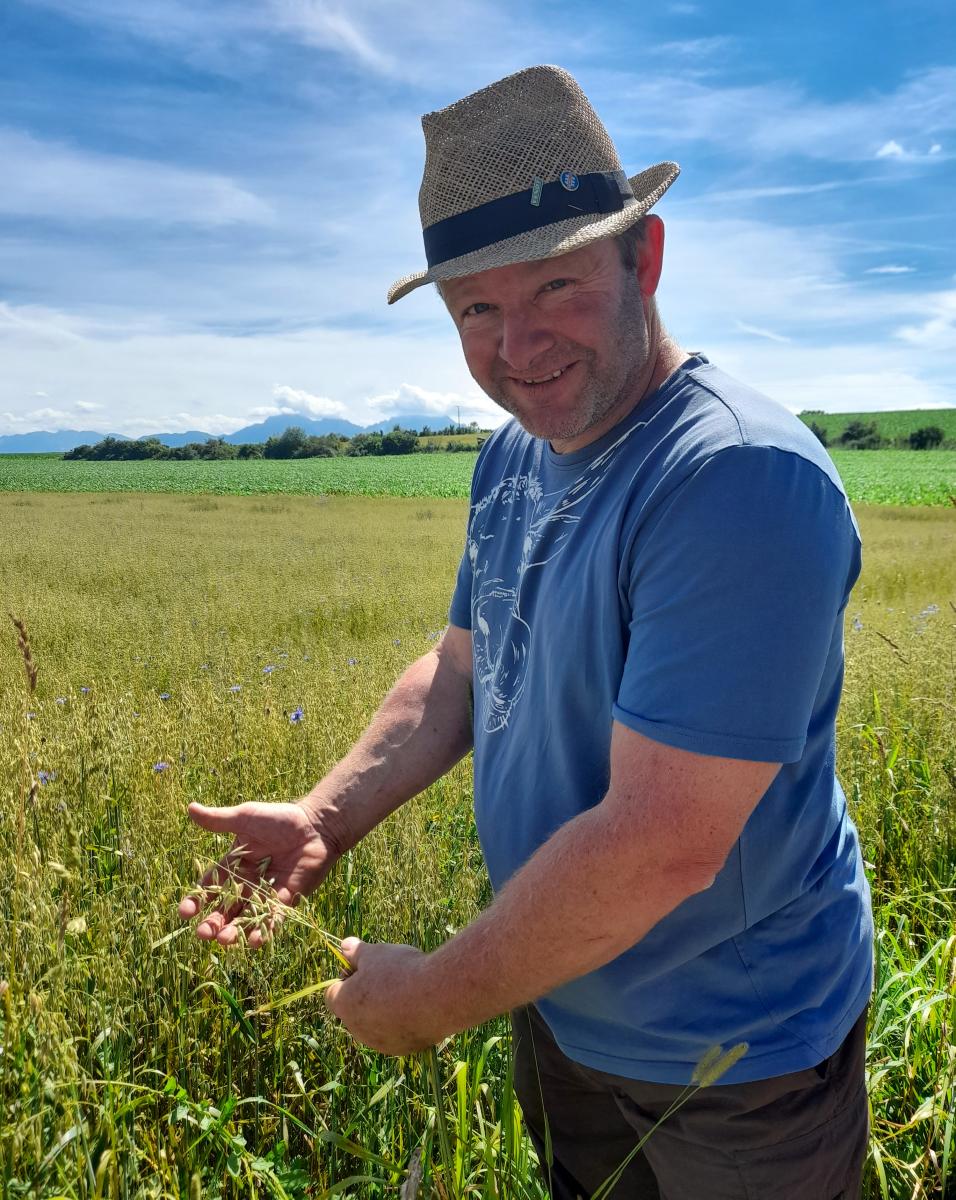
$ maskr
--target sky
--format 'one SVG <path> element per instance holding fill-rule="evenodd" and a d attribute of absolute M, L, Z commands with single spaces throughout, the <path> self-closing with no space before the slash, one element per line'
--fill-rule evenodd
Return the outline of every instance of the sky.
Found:
<path fill-rule="evenodd" d="M 453 414 L 491 426 L 505 418 L 469 376 L 451 320 L 433 288 L 420 288 L 390 308 L 384 298 L 392 281 L 424 266 L 417 198 L 425 154 L 419 117 L 518 69 L 555 62 L 574 73 L 614 140 L 629 175 L 666 158 L 681 163 L 682 174 L 656 208 L 667 230 L 659 309 L 674 339 L 794 410 L 849 411 L 956 406 L 956 251 L 952 234 L 956 138 L 956 28 L 949 0 L 879 0 L 671 3 L 453 0 L 1 0 L 0 22 L 0 434 L 65 427 L 128 434 L 198 430 L 222 435 L 277 413 L 342 417 L 363 425 L 402 412 Z"/>

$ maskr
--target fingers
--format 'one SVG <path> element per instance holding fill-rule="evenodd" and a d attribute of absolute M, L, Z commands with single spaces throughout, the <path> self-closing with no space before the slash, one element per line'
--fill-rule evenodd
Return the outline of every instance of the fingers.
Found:
<path fill-rule="evenodd" d="M 217 807 L 210 807 L 194 802 L 188 805 L 187 811 L 190 819 L 204 829 L 214 832 L 233 832 L 240 814 L 241 805 Z"/>
<path fill-rule="evenodd" d="M 177 910 L 181 918 L 188 920 L 198 915 L 210 900 L 209 890 L 220 888 L 239 875 L 242 862 L 242 853 L 234 846 L 228 853 L 204 872 L 197 884 L 197 891 L 181 900 Z"/>

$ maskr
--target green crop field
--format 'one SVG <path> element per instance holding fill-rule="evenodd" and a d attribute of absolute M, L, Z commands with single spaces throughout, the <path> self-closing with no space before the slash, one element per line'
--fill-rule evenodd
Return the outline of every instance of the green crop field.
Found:
<path fill-rule="evenodd" d="M 301 796 L 347 750 L 403 667 L 433 644 L 442 627 L 465 530 L 462 500 L 126 494 L 57 495 L 0 493 L 2 607 L 26 622 L 38 675 L 32 691 L 11 622 L 0 638 L 0 1192 L 10 1198 L 238 1200 L 397 1197 L 412 1162 L 421 1161 L 420 1199 L 543 1200 L 509 1080 L 506 1023 L 499 1021 L 442 1045 L 433 1083 L 428 1055 L 395 1060 L 358 1048 L 313 997 L 257 1015 L 252 1011 L 337 971 L 308 920 L 332 934 L 435 946 L 485 906 L 490 896 L 471 816 L 472 780 L 467 761 L 402 809 L 352 851 L 270 947 L 257 954 L 198 942 L 175 915 L 177 899 L 222 845 L 186 821 L 185 805 Z M 838 769 L 861 834 L 877 911 L 877 981 L 868 1034 L 868 1083 L 874 1119 L 865 1200 L 939 1200 L 954 1163 L 956 919 L 956 515 L 949 508 L 859 507 L 865 567 L 846 613 L 847 674 L 838 732 Z"/>
<path fill-rule="evenodd" d="M 812 421 L 825 430 L 830 441 L 834 441 L 851 422 L 875 423 L 881 435 L 891 440 L 901 437 L 907 437 L 918 429 L 934 426 L 942 430 L 946 441 L 956 443 L 956 407 L 939 409 L 905 410 L 846 413 L 828 413 L 808 412 L 800 415 L 808 424 Z"/>
<path fill-rule="evenodd" d="M 222 495 L 286 494 L 291 495 L 355 495 L 409 497 L 467 497 L 476 454 L 462 453 L 350 458 L 205 462 L 112 462 L 66 461 L 54 455 L 0 455 L 0 492 L 161 492 Z M 951 505 L 956 494 L 956 450 L 835 451 L 831 453 L 853 502 L 911 505 Z"/>

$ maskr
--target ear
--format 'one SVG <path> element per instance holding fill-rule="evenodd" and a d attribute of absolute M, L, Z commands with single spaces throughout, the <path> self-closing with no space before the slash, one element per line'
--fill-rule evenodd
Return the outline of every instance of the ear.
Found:
<path fill-rule="evenodd" d="M 656 293 L 662 270 L 664 243 L 664 226 L 662 220 L 655 214 L 648 214 L 645 220 L 645 239 L 638 244 L 638 263 L 637 267 L 638 281 L 642 296 L 649 298 Z"/>

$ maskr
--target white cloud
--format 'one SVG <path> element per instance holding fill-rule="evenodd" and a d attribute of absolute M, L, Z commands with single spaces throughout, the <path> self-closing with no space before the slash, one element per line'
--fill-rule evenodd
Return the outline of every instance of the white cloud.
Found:
<path fill-rule="evenodd" d="M 83 412 L 93 412 L 103 410 L 103 405 L 99 403 L 87 401 L 79 400 L 74 402 L 73 407 Z"/>
<path fill-rule="evenodd" d="M 650 144 L 666 147 L 671 154 L 689 142 L 701 141 L 739 157 L 768 161 L 796 154 L 807 158 L 840 162 L 864 162 L 878 156 L 905 156 L 908 161 L 919 161 L 921 156 L 905 152 L 902 146 L 956 128 L 956 67 L 932 67 L 906 78 L 895 90 L 826 103 L 790 81 L 751 85 L 720 85 L 679 72 L 615 71 L 597 73 L 598 88 L 588 92 L 621 148 L 624 164 L 649 161 Z M 654 113 L 654 125 L 649 128 L 645 114 Z M 891 128 L 896 132 L 893 139 L 879 132 Z"/>
<path fill-rule="evenodd" d="M 272 220 L 272 210 L 263 200 L 221 175 L 159 163 L 78 149 L 61 142 L 44 141 L 15 129 L 0 127 L 0 159 L 4 164 L 4 185 L 0 192 L 0 213 L 74 221 L 99 220 L 218 226 L 240 223 L 264 224 Z"/>
<path fill-rule="evenodd" d="M 495 426 L 507 418 L 507 414 L 480 392 L 436 392 L 414 384 L 402 383 L 396 388 L 368 399 L 366 405 L 372 416 L 372 420 L 379 420 L 402 414 L 431 416 L 456 419 L 460 408 L 462 422 L 476 420 L 481 424 L 489 423 Z"/>
<path fill-rule="evenodd" d="M 904 347 L 876 342 L 837 342 L 825 347 L 785 347 L 754 339 L 737 343 L 713 340 L 704 350 L 716 365 L 795 412 L 811 409 L 843 412 L 952 407 L 956 399 L 948 377 L 942 371 L 937 378 L 923 371 L 923 359 Z"/>
<path fill-rule="evenodd" d="M 738 320 L 735 322 L 735 326 L 739 331 L 747 333 L 773 341 L 781 343 L 789 343 L 792 339 L 788 337 L 760 327 L 754 326 Z"/>
<path fill-rule="evenodd" d="M 273 397 L 282 403 L 276 412 L 299 413 L 315 418 L 338 416 L 345 416 L 345 407 L 341 402 L 322 396 L 317 396 L 300 389 L 295 389 L 287 385 L 276 385 L 273 389 Z"/>
<path fill-rule="evenodd" d="M 956 349 L 956 291 L 936 293 L 926 297 L 926 306 L 930 312 L 929 317 L 920 324 L 903 326 L 897 332 L 898 337 L 909 344 L 922 349 L 937 352 L 951 352 Z"/>
<path fill-rule="evenodd" d="M 943 147 L 938 143 L 934 143 L 929 150 L 929 155 L 935 155 L 941 153 Z"/>
<path fill-rule="evenodd" d="M 902 265 L 889 264 L 881 266 L 873 267 L 866 269 L 865 274 L 890 275 L 897 275 L 911 273 L 915 271 L 914 267 Z"/>
<path fill-rule="evenodd" d="M 271 6 L 279 28 L 294 33 L 307 44 L 355 59 L 360 66 L 380 73 L 391 74 L 395 69 L 395 61 L 376 47 L 354 21 L 349 19 L 342 7 L 330 4 L 325 0 L 271 0 Z"/>

